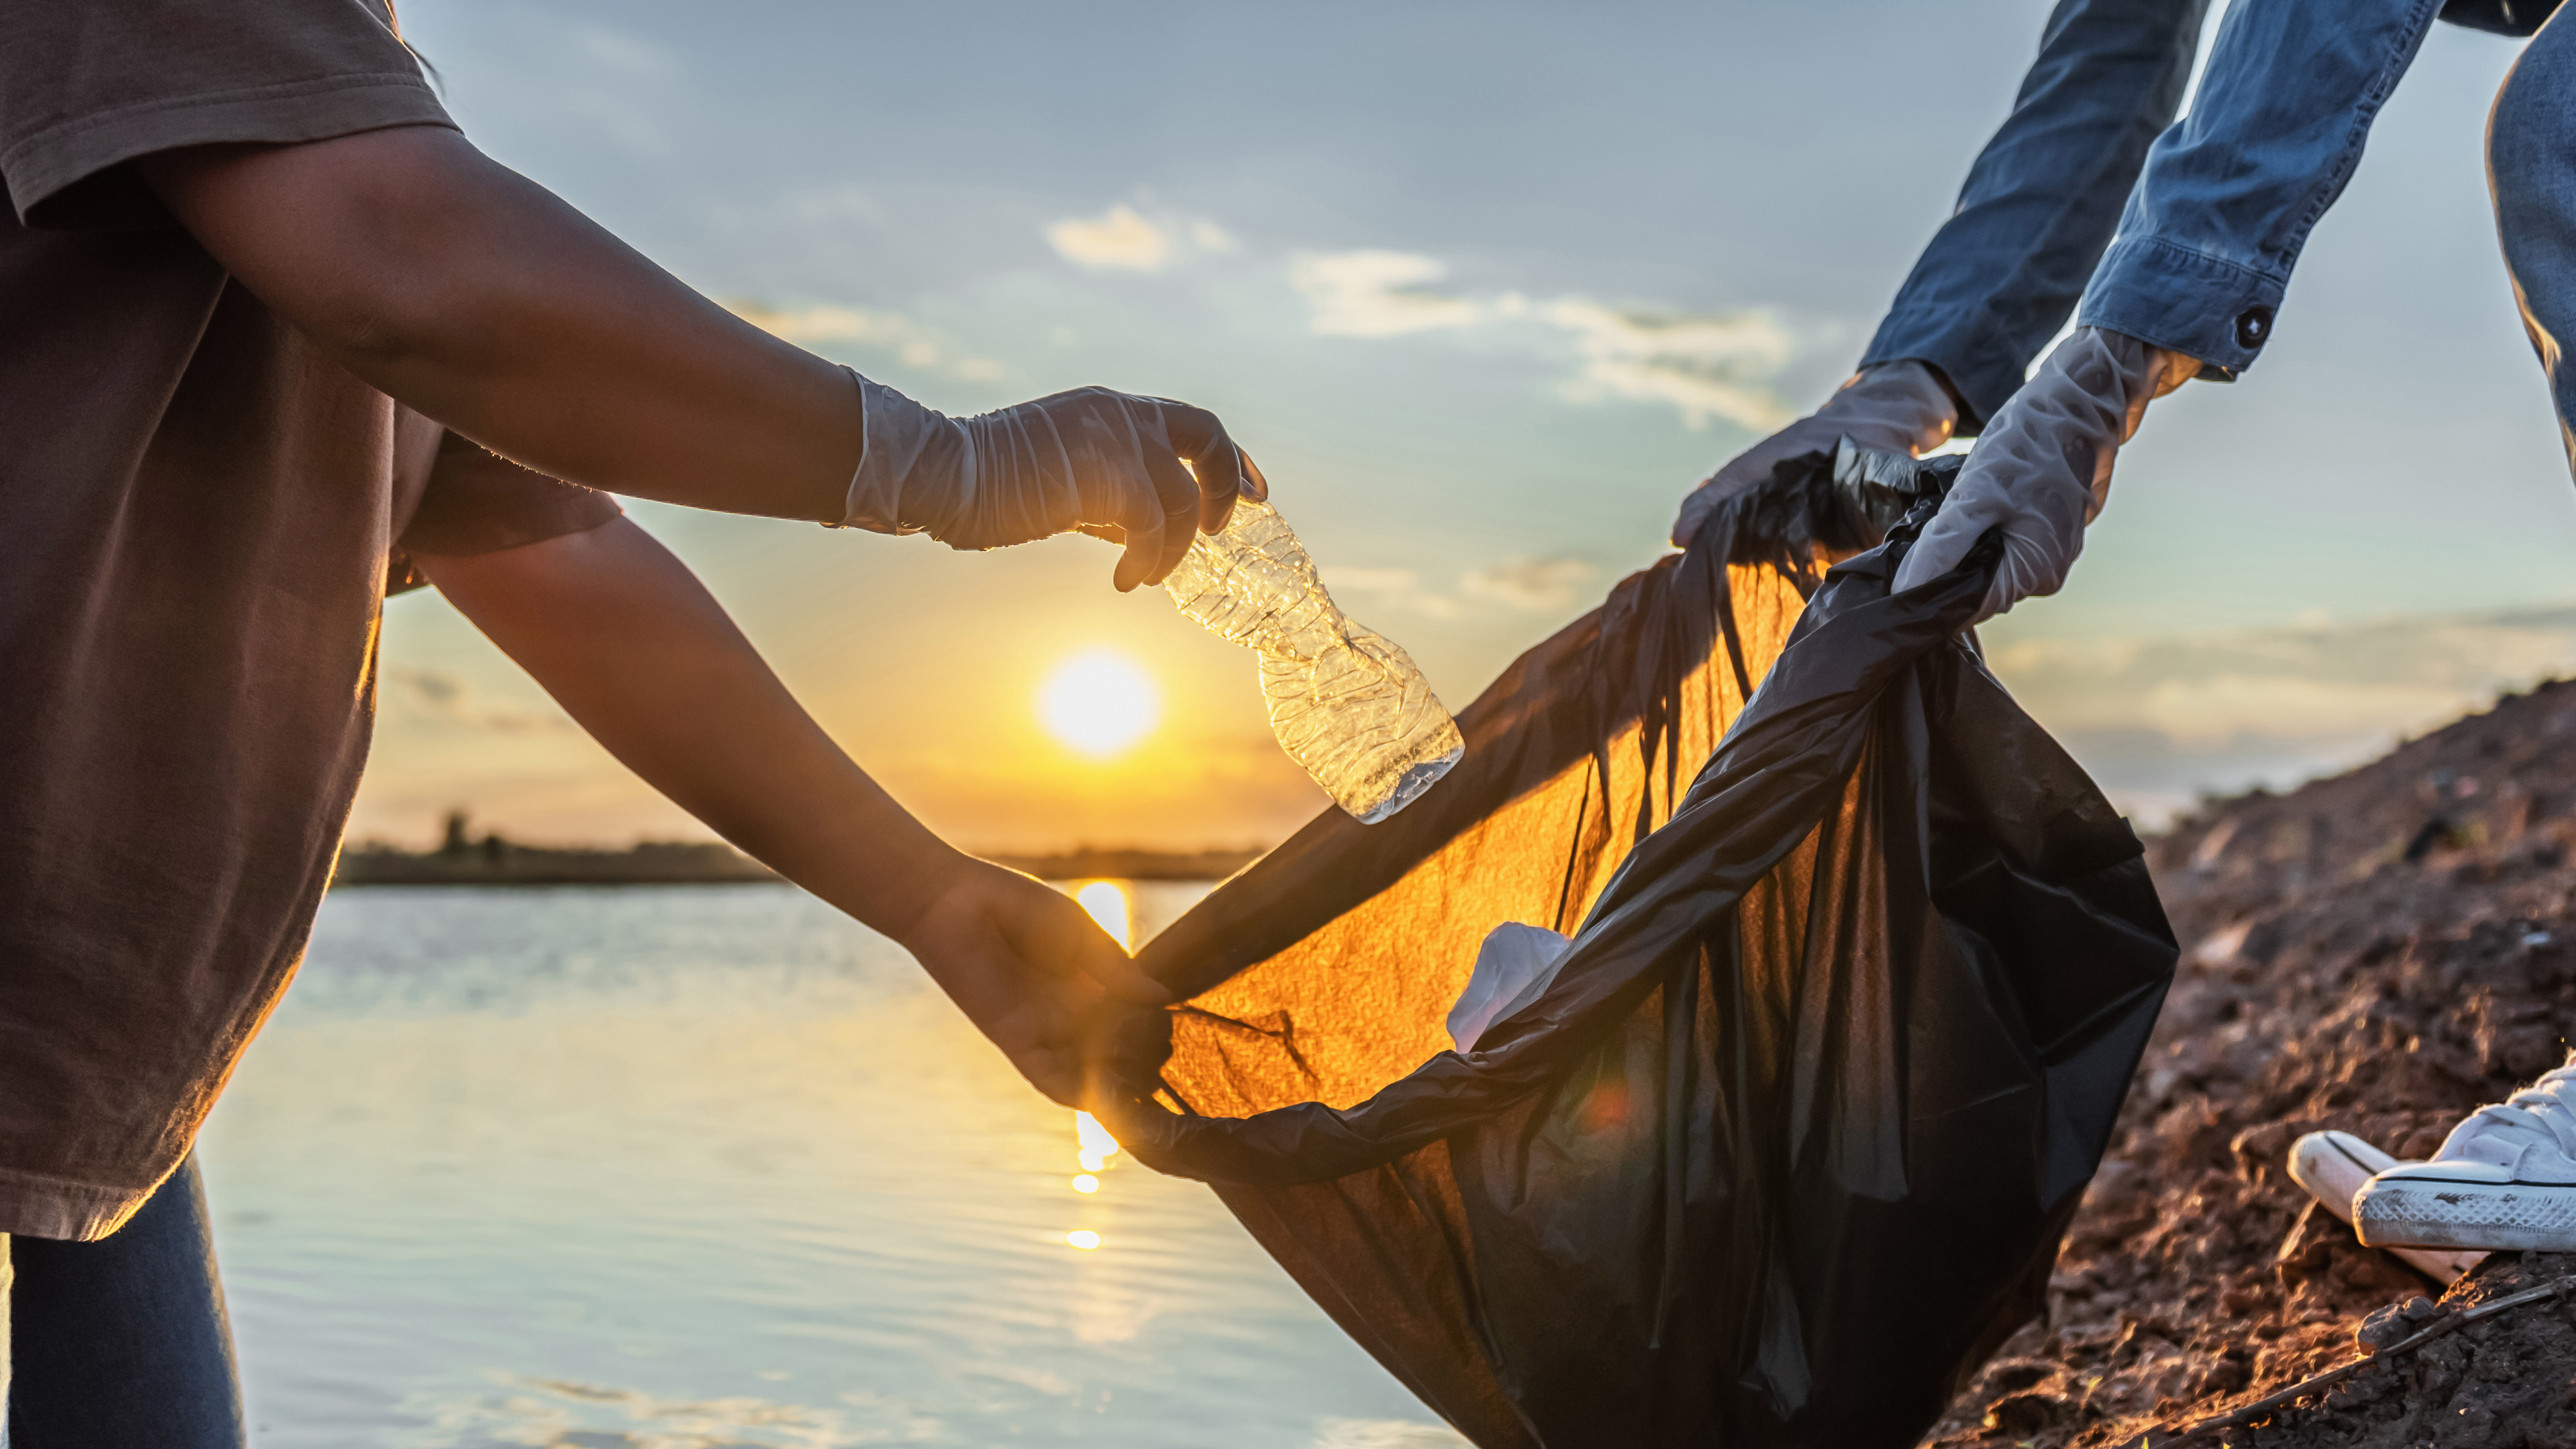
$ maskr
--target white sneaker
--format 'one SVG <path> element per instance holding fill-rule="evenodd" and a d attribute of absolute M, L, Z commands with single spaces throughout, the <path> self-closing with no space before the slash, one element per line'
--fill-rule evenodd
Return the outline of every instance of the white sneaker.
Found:
<path fill-rule="evenodd" d="M 2292 1179 L 2333 1215 L 2349 1224 L 2353 1219 L 2353 1197 L 2373 1176 L 2404 1164 L 2354 1134 L 2337 1131 L 2307 1133 L 2292 1144 L 2287 1168 Z M 2444 1286 L 2456 1280 L 2486 1256 L 2481 1252 L 2450 1252 L 2392 1247 L 2389 1252 Z"/>
<path fill-rule="evenodd" d="M 2453 1130 L 2431 1161 L 2392 1167 L 2373 1176 L 2354 1198 L 2354 1222 L 2363 1243 L 2390 1246 L 2576 1251 L 2576 1059 L 2500 1104 L 2483 1106 Z"/>

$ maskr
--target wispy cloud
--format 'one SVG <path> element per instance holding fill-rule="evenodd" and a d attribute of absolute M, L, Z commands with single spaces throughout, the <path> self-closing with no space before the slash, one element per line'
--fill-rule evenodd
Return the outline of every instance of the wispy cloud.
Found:
<path fill-rule="evenodd" d="M 894 354 L 906 367 L 938 371 L 966 381 L 997 381 L 1007 373 L 997 360 L 957 354 L 930 331 L 901 313 L 828 304 L 781 309 L 750 301 L 734 300 L 725 305 L 736 315 L 779 338 L 802 346 L 823 343 L 854 343 Z"/>
<path fill-rule="evenodd" d="M 415 666 L 391 665 L 383 669 L 379 682 L 379 702 L 382 712 L 395 719 L 511 734 L 575 731 L 576 725 L 560 713 L 483 700 L 468 682 L 440 671 Z"/>
<path fill-rule="evenodd" d="M 1458 599 L 1426 587 L 1418 571 L 1410 568 L 1327 566 L 1322 569 L 1323 581 L 1339 602 L 1347 603 L 1354 596 L 1374 605 L 1408 610 L 1433 618 L 1446 620 L 1462 617 L 1465 611 Z"/>
<path fill-rule="evenodd" d="M 1318 1420 L 1318 1435 L 1312 1449 L 1463 1449 L 1468 1442 L 1446 1425 L 1406 1420 L 1362 1420 L 1328 1417 Z"/>
<path fill-rule="evenodd" d="M 1405 609 L 1438 620 L 1464 619 L 1476 605 L 1537 613 L 1555 612 L 1575 604 L 1597 571 L 1592 564 L 1578 559 L 1514 557 L 1493 565 L 1464 571 L 1454 594 L 1429 586 L 1418 569 L 1399 567 L 1325 566 L 1322 577 L 1337 599 L 1360 599 L 1370 606 Z"/>
<path fill-rule="evenodd" d="M 1081 267 L 1096 270 L 1160 271 L 1190 251 L 1221 254 L 1238 250 L 1241 244 L 1229 231 L 1209 219 L 1171 214 L 1149 216 L 1123 201 L 1097 216 L 1060 219 L 1043 228 L 1043 236 L 1059 255 Z"/>
<path fill-rule="evenodd" d="M 1291 259 L 1290 282 L 1307 304 L 1309 329 L 1318 335 L 1381 338 L 1531 320 L 1570 336 L 1580 369 L 1562 388 L 1569 400 L 1588 403 L 1613 399 L 1669 404 L 1694 430 L 1719 417 L 1757 431 L 1777 427 L 1793 416 L 1769 386 L 1796 349 L 1792 335 L 1774 316 L 1760 309 L 1718 314 L 1681 313 L 1648 308 L 1613 308 L 1578 296 L 1537 303 L 1515 291 L 1476 296 L 1442 286 L 1451 269 L 1438 258 L 1393 250 L 1302 253 Z"/>
<path fill-rule="evenodd" d="M 1159 271 L 1170 259 L 1175 249 L 1173 237 L 1162 227 L 1122 202 L 1097 218 L 1068 218 L 1047 225 L 1043 235 L 1064 258 L 1086 268 Z"/>
<path fill-rule="evenodd" d="M 1580 401 L 1605 396 L 1669 403 L 1680 410 L 1688 427 L 1701 428 L 1712 415 L 1760 432 L 1775 429 L 1793 417 L 1768 385 L 1795 351 L 1791 337 L 1769 314 L 1758 311 L 1697 315 L 1614 309 L 1578 298 L 1549 303 L 1541 315 L 1574 335 L 1584 372 L 1567 390 Z"/>
<path fill-rule="evenodd" d="M 2576 668 L 2576 605 L 2479 616 L 2311 624 L 2190 636 L 2021 641 L 1992 650 L 1988 662 L 2038 720 L 2063 738 L 2122 805 L 2152 822 L 2188 804 L 2196 791 L 2284 785 L 2370 759 L 2403 737 L 2440 725 L 2490 701 L 2498 691 Z"/>
<path fill-rule="evenodd" d="M 1327 336 L 1382 337 L 1473 325 L 1489 314 L 1486 304 L 1437 291 L 1432 285 L 1447 276 L 1447 265 L 1432 257 L 1390 250 L 1298 254 L 1291 262 L 1290 282 L 1310 305 L 1310 329 Z"/>
<path fill-rule="evenodd" d="M 1470 570 L 1461 577 L 1461 590 L 1467 597 L 1529 612 L 1552 612 L 1576 603 L 1582 589 L 1598 572 L 1592 564 L 1578 559 L 1513 557 L 1493 566 Z"/>

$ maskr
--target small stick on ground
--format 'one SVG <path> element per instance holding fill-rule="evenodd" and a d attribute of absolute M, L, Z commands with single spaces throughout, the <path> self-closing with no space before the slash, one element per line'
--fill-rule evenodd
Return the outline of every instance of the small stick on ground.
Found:
<path fill-rule="evenodd" d="M 2202 1435 L 2232 1428 L 2246 1427 L 2276 1411 L 2341 1381 L 2366 1368 L 2412 1351 L 2475 1322 L 2519 1306 L 2549 1298 L 2563 1298 L 2576 1288 L 2576 1275 L 2535 1288 L 2505 1296 L 2447 1316 L 2420 1332 L 2359 1360 L 2313 1376 L 2228 1413 L 2188 1424 L 2169 1440 L 2142 1434 L 2135 1449 L 2163 1449 L 2184 1444 Z"/>

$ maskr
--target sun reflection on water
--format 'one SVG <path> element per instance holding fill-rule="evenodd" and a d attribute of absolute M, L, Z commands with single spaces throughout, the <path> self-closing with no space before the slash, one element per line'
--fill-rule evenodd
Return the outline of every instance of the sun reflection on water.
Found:
<path fill-rule="evenodd" d="M 1133 915 L 1127 891 L 1116 881 L 1098 880 L 1083 884 L 1074 893 L 1075 899 L 1122 948 L 1133 949 Z"/>
<path fill-rule="evenodd" d="M 1088 1111 L 1078 1111 L 1074 1114 L 1077 1139 L 1077 1154 L 1085 1173 L 1098 1173 L 1105 1170 L 1108 1158 L 1122 1150 L 1114 1138 Z"/>
<path fill-rule="evenodd" d="M 1123 948 L 1134 949 L 1135 921 L 1130 893 L 1122 881 L 1094 880 L 1079 884 L 1072 892 L 1075 900 Z M 1087 1198 L 1101 1193 L 1101 1174 L 1109 1168 L 1109 1159 L 1121 1151 L 1114 1137 L 1087 1111 L 1074 1112 L 1077 1158 L 1081 1172 L 1070 1179 L 1071 1189 Z M 1088 1252 L 1100 1247 L 1100 1234 L 1084 1227 L 1066 1233 L 1065 1240 L 1071 1247 Z"/>

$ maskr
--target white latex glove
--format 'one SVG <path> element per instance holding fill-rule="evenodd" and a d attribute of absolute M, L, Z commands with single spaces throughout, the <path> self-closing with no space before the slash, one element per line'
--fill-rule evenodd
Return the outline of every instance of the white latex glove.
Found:
<path fill-rule="evenodd" d="M 1730 460 L 1684 499 L 1670 537 L 1675 547 L 1682 547 L 1719 502 L 1768 479 L 1777 462 L 1811 452 L 1833 453 L 1839 440 L 1847 436 L 1863 447 L 1917 457 L 1948 440 L 1956 423 L 1956 409 L 1946 390 L 1928 365 L 1909 359 L 1872 366 L 1851 378 L 1812 415 L 1799 419 Z"/>
<path fill-rule="evenodd" d="M 1941 507 L 1899 566 L 1893 587 L 1901 592 L 1950 572 L 1989 529 L 2001 528 L 2006 552 L 1975 623 L 2007 611 L 2024 598 L 2055 593 L 2082 548 L 2084 527 L 2102 511 L 2117 449 L 2135 432 L 2147 404 L 2197 373 L 2199 362 L 2114 331 L 2081 327 L 2049 355 L 2037 373 L 2004 404 L 1979 438 Z"/>
<path fill-rule="evenodd" d="M 1220 532 L 1238 495 L 1266 499 L 1266 484 L 1211 412 L 1168 400 L 1086 387 L 973 417 L 950 418 L 851 371 L 862 397 L 865 444 L 840 525 L 887 533 L 923 532 L 960 551 L 992 549 L 1075 530 L 1127 545 L 1113 578 L 1120 592 L 1160 582 L 1185 556 L 1195 531 Z"/>

